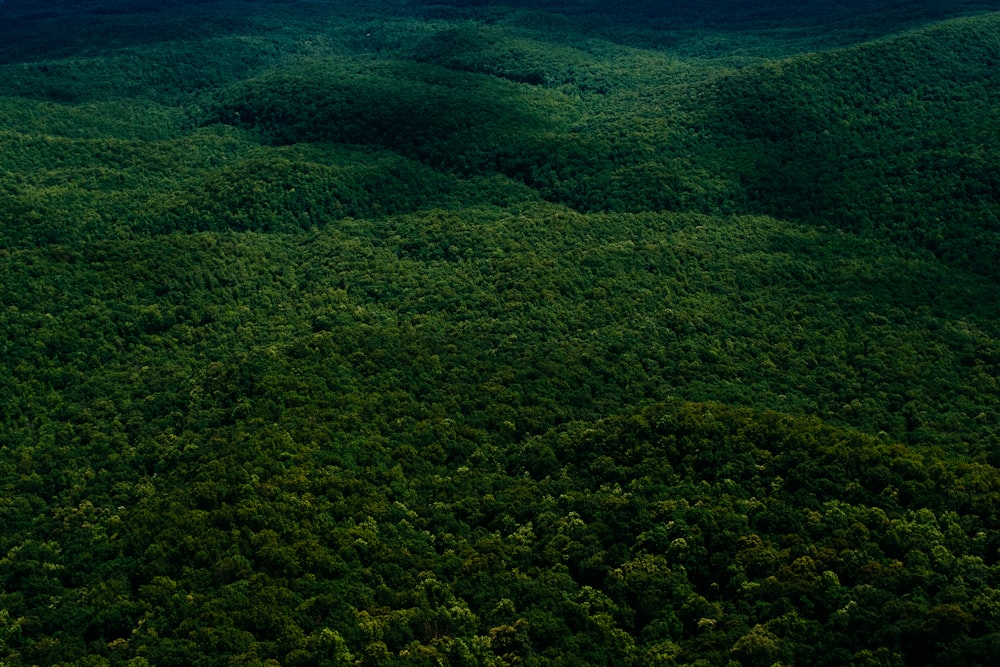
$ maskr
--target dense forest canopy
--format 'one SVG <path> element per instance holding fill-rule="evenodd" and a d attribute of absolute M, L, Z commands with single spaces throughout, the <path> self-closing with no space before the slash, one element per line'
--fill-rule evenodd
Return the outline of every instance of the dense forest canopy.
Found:
<path fill-rule="evenodd" d="M 857 665 L 992 665 L 1000 650 L 1000 7 L 994 2 L 874 2 L 320 1 L 5 0 L 0 18 L 0 665 L 489 665 Z"/>

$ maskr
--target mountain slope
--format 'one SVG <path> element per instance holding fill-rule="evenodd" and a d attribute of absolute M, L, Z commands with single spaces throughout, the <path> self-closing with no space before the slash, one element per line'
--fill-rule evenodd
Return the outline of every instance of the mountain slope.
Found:
<path fill-rule="evenodd" d="M 950 261 L 992 274 L 998 259 L 1000 180 L 996 92 L 1000 87 L 996 64 L 1000 63 L 999 16 L 991 15 L 951 21 L 881 41 L 830 53 L 806 55 L 742 71 L 719 82 L 709 109 L 713 128 L 734 138 L 734 145 L 747 161 L 742 174 L 750 198 L 761 208 L 778 215 L 875 234 L 901 242 L 929 248 Z"/>

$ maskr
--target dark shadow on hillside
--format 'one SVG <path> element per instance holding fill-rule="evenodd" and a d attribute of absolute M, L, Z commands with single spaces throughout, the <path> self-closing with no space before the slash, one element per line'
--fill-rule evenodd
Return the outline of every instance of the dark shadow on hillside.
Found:
<path fill-rule="evenodd" d="M 539 134 L 557 127 L 517 86 L 486 76 L 454 72 L 423 64 L 396 63 L 383 73 L 354 74 L 330 63 L 319 63 L 273 73 L 231 87 L 224 94 L 210 120 L 260 130 L 267 141 L 278 145 L 302 142 L 323 142 L 380 147 L 430 165 L 468 175 L 495 172 L 498 158 L 517 136 L 522 144 Z"/>
<path fill-rule="evenodd" d="M 859 2 L 854 0 L 799 2 L 785 1 L 764 3 L 740 0 L 662 2 L 658 0 L 627 0 L 623 2 L 596 0 L 539 2 L 531 0 L 508 0 L 502 3 L 486 0 L 421 0 L 414 3 L 437 16 L 447 16 L 446 7 L 466 16 L 480 15 L 485 19 L 504 8 L 534 12 L 540 22 L 543 15 L 561 15 L 572 19 L 574 31 L 587 36 L 598 37 L 635 46 L 670 50 L 677 39 L 670 34 L 702 30 L 738 34 L 752 33 L 805 44 L 811 48 L 830 48 L 878 38 L 947 18 L 997 10 L 996 3 L 985 0 L 902 2 L 887 0 L 879 2 Z"/>
<path fill-rule="evenodd" d="M 55 6 L 44 3 L 9 2 L 0 6 L 0 65 L 77 56 L 92 56 L 96 53 L 132 47 L 145 47 L 166 41 L 189 41 L 221 36 L 246 29 L 250 21 L 245 5 L 236 3 L 171 2 L 167 3 L 127 2 L 86 5 L 82 3 L 64 3 Z"/>
<path fill-rule="evenodd" d="M 1000 170 L 996 165 L 998 123 L 993 112 L 1000 44 L 995 38 L 996 17 L 985 16 L 946 22 L 892 39 L 815 56 L 805 56 L 745 69 L 718 81 L 707 122 L 736 161 L 750 203 L 757 211 L 856 233 L 873 234 L 908 247 L 929 249 L 942 259 L 982 274 L 995 275 L 998 255 L 996 206 L 1000 200 Z"/>

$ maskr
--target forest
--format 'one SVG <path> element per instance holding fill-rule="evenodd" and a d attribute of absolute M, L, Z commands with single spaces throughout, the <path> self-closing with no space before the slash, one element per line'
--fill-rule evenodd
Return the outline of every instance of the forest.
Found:
<path fill-rule="evenodd" d="M 984 0 L 891 2 L 500 0 L 5 0 L 0 18 L 0 667 L 452 666 L 457 667 L 915 667 L 995 665 L 1000 646 L 1000 4 Z"/>

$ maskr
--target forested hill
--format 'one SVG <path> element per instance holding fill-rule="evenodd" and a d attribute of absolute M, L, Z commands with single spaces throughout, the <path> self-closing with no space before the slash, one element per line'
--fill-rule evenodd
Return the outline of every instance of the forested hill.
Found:
<path fill-rule="evenodd" d="M 170 2 L 6 0 L 0 17 L 0 665 L 992 665 L 1000 651 L 1000 272 L 1000 6 L 990 2 L 760 3 L 728 2 Z"/>

